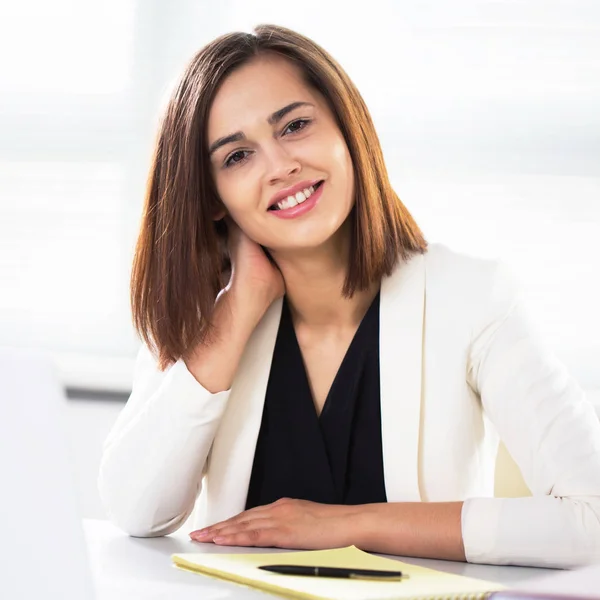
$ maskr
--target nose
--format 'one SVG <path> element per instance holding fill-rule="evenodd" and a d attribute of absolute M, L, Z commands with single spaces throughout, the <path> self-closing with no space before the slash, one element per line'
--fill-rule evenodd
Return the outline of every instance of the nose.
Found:
<path fill-rule="evenodd" d="M 301 165 L 297 158 L 293 157 L 287 150 L 287 149 L 274 142 L 266 152 L 267 159 L 266 178 L 269 184 L 274 184 L 286 179 L 293 175 L 298 174 L 301 170 Z"/>

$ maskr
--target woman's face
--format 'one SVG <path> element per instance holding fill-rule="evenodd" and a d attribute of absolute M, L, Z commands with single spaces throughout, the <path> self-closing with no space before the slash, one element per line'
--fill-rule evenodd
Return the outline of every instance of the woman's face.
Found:
<path fill-rule="evenodd" d="M 300 69 L 283 58 L 269 55 L 259 57 L 235 71 L 225 79 L 216 96 L 209 113 L 208 126 L 208 143 L 211 154 L 211 166 L 218 193 L 230 216 L 251 239 L 275 252 L 315 248 L 327 241 L 338 231 L 350 213 L 354 200 L 354 182 L 352 162 L 344 139 L 324 98 L 304 83 Z"/>

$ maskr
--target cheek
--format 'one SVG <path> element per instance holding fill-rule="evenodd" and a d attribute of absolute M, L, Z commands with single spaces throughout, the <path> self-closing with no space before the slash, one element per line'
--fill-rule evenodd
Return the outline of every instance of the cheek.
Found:
<path fill-rule="evenodd" d="M 343 138 L 337 138 L 335 144 L 332 145 L 332 155 L 334 160 L 341 165 L 346 165 L 348 161 L 349 157 L 349 153 L 347 147 Z"/>
<path fill-rule="evenodd" d="M 222 177 L 216 179 L 216 188 L 220 198 L 228 212 L 235 220 L 243 216 L 244 212 L 251 206 L 254 195 L 253 187 L 250 182 L 244 181 L 242 177 Z"/>
<path fill-rule="evenodd" d="M 347 190 L 350 195 L 353 191 L 354 183 L 354 170 L 350 154 L 344 139 L 340 137 L 331 149 L 335 168 L 340 177 L 339 185 Z"/>
<path fill-rule="evenodd" d="M 255 241 L 263 243 L 264 228 L 257 217 L 257 209 L 260 205 L 261 199 L 260 185 L 251 178 L 240 173 L 220 178 L 215 178 L 215 183 L 218 194 L 229 215 L 245 234 Z"/>

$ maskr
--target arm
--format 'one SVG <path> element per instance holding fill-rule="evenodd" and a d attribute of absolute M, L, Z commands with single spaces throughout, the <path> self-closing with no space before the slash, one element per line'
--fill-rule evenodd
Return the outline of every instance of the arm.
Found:
<path fill-rule="evenodd" d="M 497 266 L 487 287 L 489 291 L 473 331 L 467 374 L 468 383 L 481 399 L 484 410 L 520 468 L 533 496 L 524 498 L 471 498 L 462 503 L 439 503 L 374 505 L 362 507 L 362 517 L 357 523 L 357 539 L 365 549 L 396 554 L 460 560 L 465 558 L 471 562 L 569 568 L 600 560 L 600 422 L 582 390 L 539 339 L 522 307 L 514 284 L 502 267 Z"/>
<path fill-rule="evenodd" d="M 515 286 L 502 267 L 498 265 L 485 286 L 488 290 L 474 328 L 469 352 L 467 381 L 481 399 L 484 410 L 520 468 L 533 496 L 524 498 L 471 498 L 462 503 L 441 503 L 370 505 L 362 507 L 356 521 L 356 541 L 365 549 L 379 552 L 495 564 L 514 564 L 551 567 L 573 567 L 600 560 L 600 422 L 581 389 L 543 345 L 522 308 Z"/>
<path fill-rule="evenodd" d="M 458 561 L 465 561 L 465 553 L 461 531 L 461 520 L 462 502 L 444 502 L 436 503 L 412 502 L 410 503 L 382 503 L 361 506 L 356 514 L 357 532 L 351 543 L 366 551 L 402 556 L 410 556 Z"/>
<path fill-rule="evenodd" d="M 147 347 L 142 347 L 137 358 L 132 393 L 105 442 L 98 480 L 99 491 L 110 518 L 121 528 L 131 535 L 144 537 L 164 535 L 175 531 L 188 517 L 200 492 L 205 463 L 229 395 L 229 388 L 248 339 L 265 310 L 255 310 L 245 302 L 237 301 L 233 291 L 221 294 L 215 309 L 215 324 L 217 335 L 212 343 L 200 345 L 185 361 L 181 359 L 164 372 L 159 371 Z"/>
<path fill-rule="evenodd" d="M 487 563 L 533 565 L 551 567 L 574 567 L 600 559 L 600 422 L 582 390 L 540 341 L 524 311 L 510 279 L 500 266 L 495 275 L 486 309 L 474 333 L 468 375 L 470 385 L 480 395 L 484 410 L 497 429 L 508 450 L 519 466 L 534 497 L 524 498 L 474 498 L 466 501 L 462 513 L 462 530 L 467 560 Z"/>

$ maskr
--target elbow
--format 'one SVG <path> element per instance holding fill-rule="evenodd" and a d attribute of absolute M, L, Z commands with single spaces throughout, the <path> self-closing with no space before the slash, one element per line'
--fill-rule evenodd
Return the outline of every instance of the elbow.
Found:
<path fill-rule="evenodd" d="M 131 537 L 146 538 L 165 536 L 177 531 L 186 520 L 189 515 L 187 514 L 178 515 L 166 521 L 160 521 L 149 518 L 145 518 L 139 514 L 108 511 L 109 520 L 122 531 Z"/>
<path fill-rule="evenodd" d="M 144 538 L 165 536 L 178 530 L 190 515 L 193 509 L 193 502 L 188 510 L 178 511 L 149 493 L 138 493 L 129 486 L 122 483 L 108 481 L 101 469 L 97 482 L 101 500 L 109 520 L 117 527 L 129 536 Z"/>
<path fill-rule="evenodd" d="M 179 529 L 191 514 L 192 510 L 176 514 L 165 516 L 166 510 L 147 502 L 142 502 L 138 505 L 134 505 L 122 499 L 108 498 L 105 495 L 102 499 L 108 519 L 117 527 L 129 536 L 142 538 L 159 537 L 171 534 Z"/>

